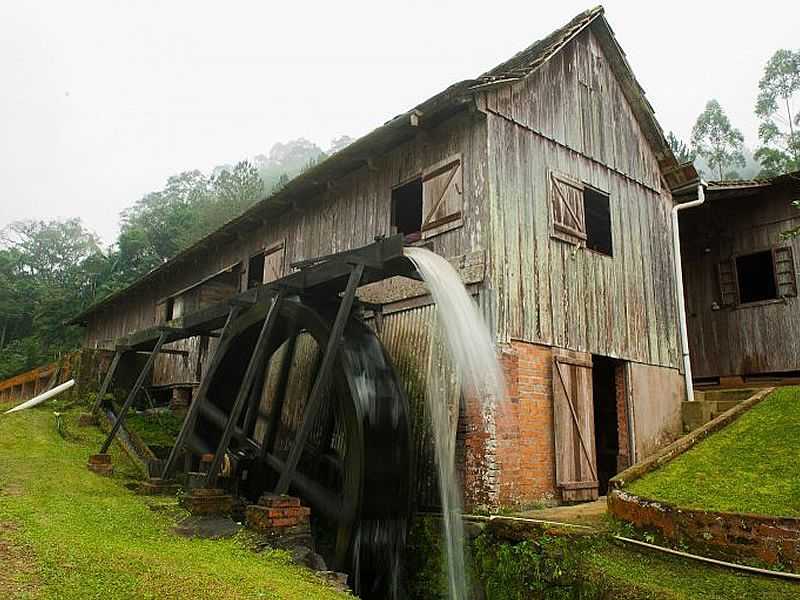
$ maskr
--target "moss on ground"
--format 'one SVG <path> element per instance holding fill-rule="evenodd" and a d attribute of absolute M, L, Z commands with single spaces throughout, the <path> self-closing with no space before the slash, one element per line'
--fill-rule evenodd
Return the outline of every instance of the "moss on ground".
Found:
<path fill-rule="evenodd" d="M 777 390 L 730 425 L 664 466 L 629 485 L 628 489 L 639 496 L 664 501 L 681 507 L 715 511 L 740 512 L 779 516 L 800 516 L 800 422 L 800 387 L 788 387 Z"/>
<path fill-rule="evenodd" d="M 245 533 L 229 540 L 186 540 L 170 532 L 178 509 L 173 502 L 152 502 L 129 491 L 123 484 L 135 470 L 121 452 L 113 451 L 116 472 L 113 478 L 104 478 L 88 472 L 85 459 L 101 445 L 101 434 L 95 429 L 77 429 L 73 413 L 66 416 L 68 434 L 65 440 L 57 433 L 52 412 L 43 408 L 0 417 L 0 525 L 0 546 L 17 548 L 16 561 L 23 557 L 30 568 L 16 570 L 11 581 L 0 580 L 0 597 L 16 597 L 13 590 L 24 589 L 26 598 L 91 600 L 142 599 L 325 599 L 346 598 L 321 582 L 313 573 L 290 563 L 285 553 L 253 553 L 248 547 Z"/>

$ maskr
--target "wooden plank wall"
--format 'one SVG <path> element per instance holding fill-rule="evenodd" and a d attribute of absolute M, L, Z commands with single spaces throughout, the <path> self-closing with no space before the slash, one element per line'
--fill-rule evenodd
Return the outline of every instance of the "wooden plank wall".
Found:
<path fill-rule="evenodd" d="M 108 347 L 114 339 L 155 324 L 155 302 L 241 259 L 246 266 L 249 256 L 270 245 L 286 240 L 285 273 L 293 262 L 370 244 L 376 236 L 391 234 L 391 187 L 421 174 L 423 169 L 456 153 L 461 153 L 464 161 L 464 226 L 433 238 L 434 251 L 448 257 L 482 249 L 488 224 L 488 214 L 484 202 L 486 182 L 486 121 L 481 112 L 464 112 L 430 130 L 421 131 L 417 137 L 374 161 L 371 170 L 367 165 L 342 179 L 321 195 L 303 200 L 299 209 L 286 213 L 254 230 L 243 233 L 199 254 L 193 264 L 181 266 L 160 282 L 125 296 L 105 311 L 91 318 L 87 332 L 87 346 Z"/>
<path fill-rule="evenodd" d="M 593 35 L 588 31 L 580 35 L 546 65 L 523 82 L 488 94 L 482 107 L 488 114 L 490 173 L 490 202 L 492 206 L 491 278 L 498 295 L 498 318 L 500 339 L 518 339 L 661 366 L 678 367 L 679 361 L 671 245 L 671 194 L 661 186 L 657 162 Z M 577 248 L 550 237 L 548 190 L 548 174 L 551 169 L 610 193 L 614 258 Z"/>
<path fill-rule="evenodd" d="M 776 246 L 790 245 L 793 250 L 796 276 L 799 281 L 800 237 L 785 242 L 780 236 L 783 232 L 800 225 L 800 215 L 790 202 L 798 197 L 796 189 L 772 187 L 754 196 L 709 201 L 706 205 L 681 213 L 681 226 L 690 349 L 694 377 L 716 377 L 800 370 L 800 297 L 790 297 L 783 302 L 712 309 L 712 303 L 721 301 L 715 265 L 735 254 L 754 252 Z"/>

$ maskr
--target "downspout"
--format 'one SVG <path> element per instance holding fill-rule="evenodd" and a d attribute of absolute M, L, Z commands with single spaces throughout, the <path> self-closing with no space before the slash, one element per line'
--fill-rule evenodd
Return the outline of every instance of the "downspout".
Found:
<path fill-rule="evenodd" d="M 701 180 L 697 187 L 697 199 L 687 202 L 674 205 L 671 210 L 673 237 L 673 243 L 674 265 L 681 345 L 687 401 L 693 402 L 694 398 L 687 326 L 687 321 L 684 294 L 684 284 L 683 280 L 678 211 L 699 206 L 705 202 L 704 190 L 707 183 Z"/>

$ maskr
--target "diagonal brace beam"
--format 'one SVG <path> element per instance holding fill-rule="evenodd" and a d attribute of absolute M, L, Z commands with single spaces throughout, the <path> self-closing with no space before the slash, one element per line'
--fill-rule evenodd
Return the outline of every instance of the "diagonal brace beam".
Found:
<path fill-rule="evenodd" d="M 245 403 L 249 397 L 254 382 L 263 362 L 266 345 L 276 325 L 281 304 L 286 290 L 281 289 L 275 296 L 261 329 L 255 346 L 221 437 L 206 479 L 206 487 L 211 487 L 215 484 L 222 461 L 229 444 Z"/>
<path fill-rule="evenodd" d="M 229 333 L 229 327 L 242 311 L 243 307 L 239 305 L 233 305 L 230 309 L 224 326 L 220 335 L 218 344 L 207 368 L 202 377 L 201 383 L 185 417 L 180 431 L 176 439 L 175 443 L 165 464 L 161 475 L 164 480 L 169 478 L 179 455 L 183 450 L 194 428 L 197 416 L 206 398 L 210 384 L 211 375 L 216 369 L 224 353 L 224 346 L 227 342 L 226 334 Z"/>
<path fill-rule="evenodd" d="M 91 413 L 96 413 L 102 406 L 106 393 L 107 393 L 116 371 L 120 362 L 123 352 L 122 350 L 117 350 L 106 374 L 95 402 L 92 407 Z"/>
<path fill-rule="evenodd" d="M 351 310 L 356 291 L 364 271 L 364 263 L 355 264 L 349 276 L 348 283 L 341 302 L 311 394 L 305 408 L 302 423 L 296 434 L 295 439 L 281 475 L 275 489 L 275 494 L 286 494 L 292 481 L 304 447 L 307 439 L 312 430 L 321 408 L 322 401 L 336 360 L 343 336 L 345 325 Z"/>
<path fill-rule="evenodd" d="M 100 451 L 100 454 L 105 454 L 108 450 L 119 429 L 124 422 L 127 412 L 142 388 L 146 379 L 152 370 L 155 359 L 158 355 L 159 351 L 167 338 L 168 332 L 162 331 L 154 347 L 127 398 L 121 409 L 119 414 L 111 430 Z"/>

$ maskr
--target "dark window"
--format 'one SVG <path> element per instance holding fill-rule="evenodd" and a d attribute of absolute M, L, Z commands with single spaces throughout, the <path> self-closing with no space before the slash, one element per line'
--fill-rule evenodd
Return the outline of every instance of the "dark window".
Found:
<path fill-rule="evenodd" d="M 741 304 L 773 299 L 777 298 L 777 292 L 772 251 L 767 250 L 760 252 L 736 257 L 736 265 L 739 293 L 739 300 Z"/>
<path fill-rule="evenodd" d="M 583 193 L 586 235 L 586 247 L 594 251 L 611 256 L 613 253 L 609 196 L 592 188 L 585 186 Z"/>
<path fill-rule="evenodd" d="M 247 277 L 248 277 L 247 289 L 250 289 L 263 283 L 264 277 L 265 256 L 263 252 L 262 252 L 251 257 L 249 260 Z"/>
<path fill-rule="evenodd" d="M 422 179 L 416 179 L 392 190 L 392 224 L 398 232 L 404 235 L 407 241 L 413 241 L 420 238 L 422 224 L 423 194 Z"/>
<path fill-rule="evenodd" d="M 174 299 L 175 298 L 171 297 L 166 300 L 165 305 L 165 321 L 169 321 L 173 319 L 174 313 Z"/>

